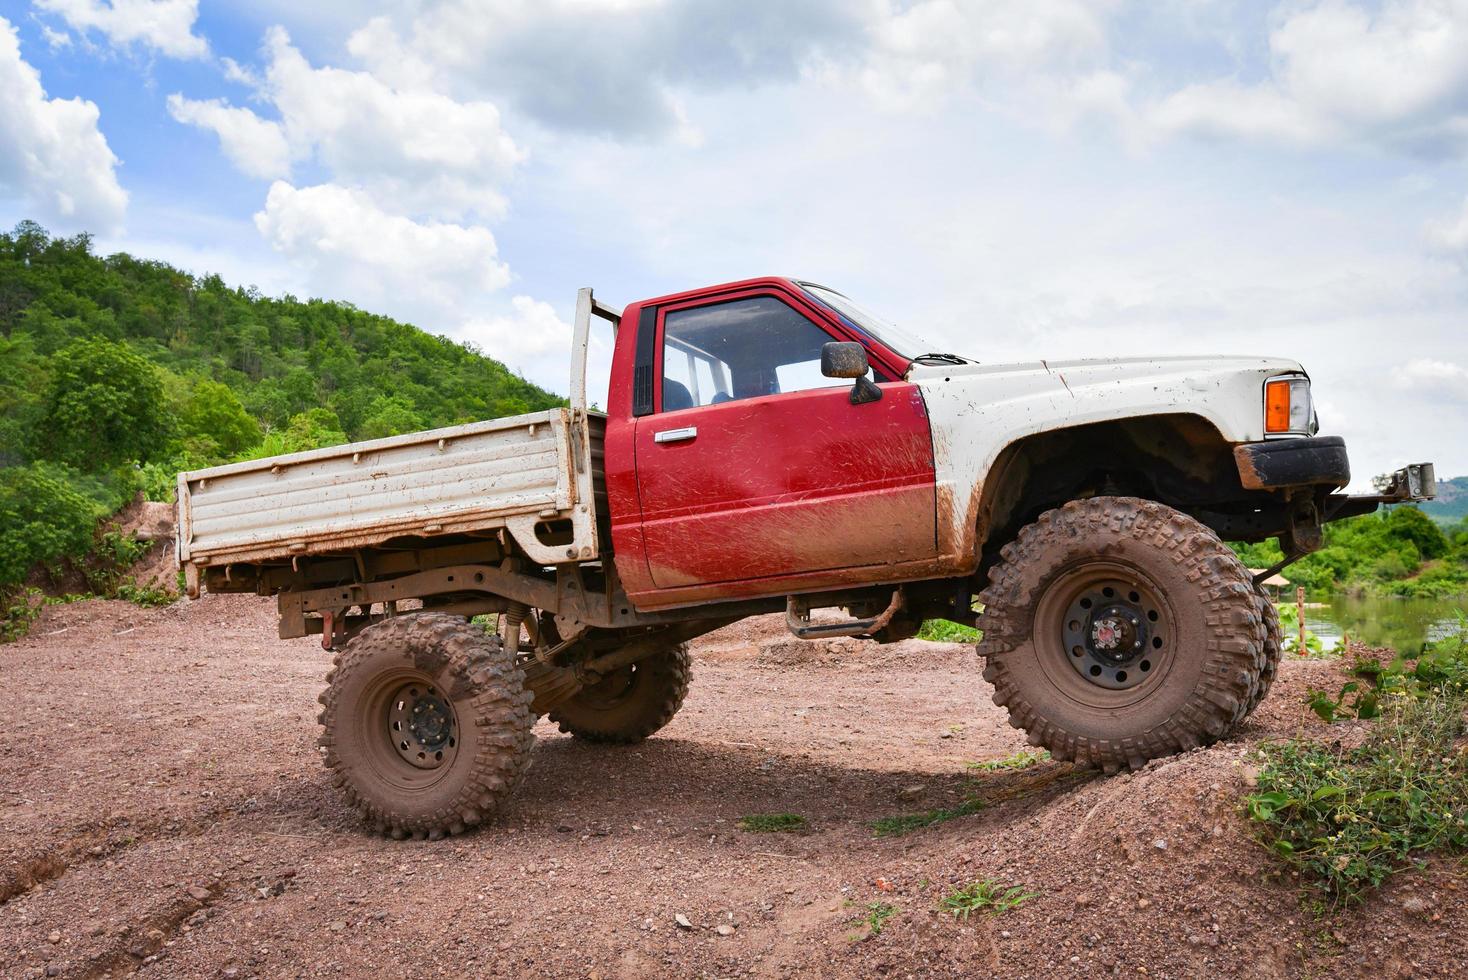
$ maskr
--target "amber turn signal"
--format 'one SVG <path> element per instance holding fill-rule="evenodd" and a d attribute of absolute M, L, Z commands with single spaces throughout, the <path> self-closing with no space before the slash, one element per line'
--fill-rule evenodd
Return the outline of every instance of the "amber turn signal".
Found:
<path fill-rule="evenodd" d="M 1266 383 L 1265 400 L 1265 431 L 1272 434 L 1288 432 L 1290 428 L 1291 388 L 1289 380 L 1273 380 Z"/>

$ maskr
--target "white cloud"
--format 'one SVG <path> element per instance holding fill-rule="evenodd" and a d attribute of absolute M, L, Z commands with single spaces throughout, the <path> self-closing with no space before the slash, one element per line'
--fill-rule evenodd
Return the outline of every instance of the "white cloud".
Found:
<path fill-rule="evenodd" d="M 52 28 L 48 25 L 42 24 L 41 29 L 42 37 L 53 51 L 69 47 L 73 44 L 71 35 L 65 31 L 59 31 Z"/>
<path fill-rule="evenodd" d="M 1163 131 L 1186 131 L 1314 144 L 1335 141 L 1360 143 L 1428 155 L 1460 155 L 1468 145 L 1468 4 L 1463 0 L 1386 0 L 1375 13 L 1341 0 L 1321 0 L 1288 13 L 1269 36 L 1270 70 L 1266 79 L 1250 85 L 1231 78 L 1187 86 L 1159 103 L 1153 115 Z"/>
<path fill-rule="evenodd" d="M 1468 401 L 1468 368 L 1450 361 L 1422 358 L 1393 367 L 1391 374 L 1393 384 L 1398 388 L 1423 393 L 1433 393 L 1446 396 L 1460 401 Z"/>
<path fill-rule="evenodd" d="M 1064 71 L 1093 63 L 1106 52 L 1106 22 L 1119 0 L 990 0 L 984 3 L 938 0 L 898 3 L 891 0 L 811 0 L 782 4 L 705 0 L 697 3 L 642 0 L 440 0 L 423 4 L 399 28 L 388 17 L 375 18 L 353 36 L 348 49 L 378 76 L 395 80 L 436 78 L 446 90 L 489 92 L 552 128 L 617 137 L 670 137 L 698 146 L 700 122 L 683 114 L 690 95 L 798 82 L 815 74 L 839 86 L 859 86 L 891 109 L 931 108 L 944 97 L 990 77 L 1015 77 L 1038 69 Z"/>
<path fill-rule="evenodd" d="M 1107 50 L 1105 19 L 1113 3 L 1082 3 L 1075 0 L 1003 0 L 982 4 L 966 4 L 950 0 L 922 0 L 904 9 L 883 9 L 868 28 L 871 47 L 860 74 L 863 85 L 882 102 L 898 108 L 933 103 L 944 95 L 967 86 L 978 76 L 1037 74 L 1047 69 L 1088 65 Z"/>
<path fill-rule="evenodd" d="M 367 191 L 331 184 L 299 188 L 279 180 L 270 187 L 263 210 L 255 214 L 255 226 L 271 247 L 301 268 L 324 295 L 407 318 L 434 332 L 449 332 L 466 318 L 464 313 L 509 282 L 508 268 L 499 260 L 495 238 L 487 228 L 432 221 L 419 221 L 385 210 Z"/>
<path fill-rule="evenodd" d="M 551 304 L 525 295 L 517 295 L 512 298 L 509 311 L 495 316 L 473 316 L 451 333 L 455 339 L 470 343 L 487 355 L 512 365 L 530 380 L 550 390 L 565 391 L 569 381 L 569 363 L 572 329 Z M 605 383 L 596 381 L 605 377 L 605 370 L 600 370 L 606 349 L 593 338 L 591 354 L 593 365 L 587 372 L 592 385 L 588 396 L 597 404 L 605 404 Z"/>
<path fill-rule="evenodd" d="M 1455 218 L 1443 221 L 1435 221 L 1428 224 L 1427 231 L 1429 241 L 1439 249 L 1468 259 L 1468 199 L 1465 200 L 1462 210 Z"/>
<path fill-rule="evenodd" d="M 248 108 L 230 106 L 221 99 L 192 100 L 175 93 L 169 96 L 167 104 L 170 115 L 177 121 L 213 131 L 219 138 L 222 151 L 235 167 L 248 176 L 264 179 L 290 176 L 290 148 L 280 126 L 274 122 L 262 119 Z"/>
<path fill-rule="evenodd" d="M 252 176 L 279 175 L 280 134 L 294 159 L 314 159 L 329 169 L 335 182 L 367 189 L 398 211 L 456 220 L 468 215 L 493 216 L 503 212 L 504 200 L 497 188 L 526 156 L 502 128 L 498 107 L 487 101 L 458 101 L 409 79 L 397 88 L 371 72 L 312 66 L 278 26 L 267 33 L 265 48 L 267 63 L 258 84 L 258 94 L 279 113 L 279 122 L 260 120 L 252 111 L 221 106 L 194 111 L 188 121 L 214 128 L 226 142 L 226 154 Z M 233 80 L 251 81 L 255 73 L 236 65 L 225 68 Z M 181 99 L 181 105 L 210 106 Z"/>
<path fill-rule="evenodd" d="M 572 332 L 571 326 L 562 320 L 551 304 L 518 294 L 511 300 L 511 313 L 499 316 L 471 319 L 459 329 L 460 335 L 475 342 L 487 351 L 506 351 L 522 354 L 537 354 L 553 353 L 563 355 L 568 351 Z"/>
<path fill-rule="evenodd" d="M 485 316 L 503 305 L 497 294 L 511 279 L 486 221 L 500 217 L 506 204 L 500 190 L 526 156 L 503 128 L 498 107 L 481 99 L 457 99 L 436 88 L 432 74 L 397 50 L 385 21 L 374 20 L 352 37 L 349 47 L 358 58 L 382 62 L 371 71 L 312 65 L 280 26 L 266 31 L 260 67 L 223 60 L 225 78 L 248 87 L 259 106 L 246 108 L 174 94 L 168 108 L 177 121 L 215 131 L 224 153 L 241 173 L 264 179 L 288 177 L 294 165 L 324 172 L 318 184 L 299 187 L 284 179 L 274 180 L 253 223 L 268 247 L 288 260 L 307 291 L 392 315 L 438 333 L 493 343 L 493 355 L 522 370 L 546 352 L 546 336 L 564 341 L 554 309 L 525 296 L 517 297 L 505 317 Z"/>
<path fill-rule="evenodd" d="M 99 111 L 94 103 L 80 99 L 48 99 L 36 70 L 21 57 L 17 32 L 6 19 L 0 17 L 0 188 L 24 198 L 28 207 L 36 209 L 38 217 L 74 227 L 111 231 L 121 225 L 128 198 L 116 179 L 117 161 L 98 127 Z"/>
<path fill-rule="evenodd" d="M 1272 86 L 1246 86 L 1229 81 L 1190 85 L 1167 97 L 1150 112 L 1150 121 L 1164 132 L 1186 132 L 1208 137 L 1240 137 L 1263 139 L 1292 144 L 1305 144 L 1318 141 L 1334 130 L 1327 122 L 1313 115 L 1299 103 L 1285 96 Z"/>
<path fill-rule="evenodd" d="M 248 66 L 243 65 L 228 57 L 221 57 L 220 62 L 225 77 L 230 81 L 256 89 L 261 85 L 261 80 L 257 72 Z"/>
<path fill-rule="evenodd" d="M 127 48 L 139 43 L 170 57 L 184 59 L 204 58 L 208 53 L 208 44 L 192 31 L 198 14 L 198 0 L 32 0 L 38 9 L 60 16 L 71 29 L 83 34 L 96 29 L 115 47 Z"/>
<path fill-rule="evenodd" d="M 385 19 L 370 22 L 352 41 L 352 52 L 383 77 L 397 77 L 406 71 L 433 74 L 443 90 L 492 95 L 547 126 L 578 132 L 621 137 L 672 137 L 696 142 L 696 129 L 680 116 L 680 92 L 745 89 L 767 83 L 795 81 L 825 58 L 844 58 L 865 48 L 863 36 L 871 12 L 886 8 L 885 0 L 804 0 L 798 3 L 741 3 L 728 0 L 665 3 L 658 0 L 438 0 L 418 9 L 401 34 Z"/>

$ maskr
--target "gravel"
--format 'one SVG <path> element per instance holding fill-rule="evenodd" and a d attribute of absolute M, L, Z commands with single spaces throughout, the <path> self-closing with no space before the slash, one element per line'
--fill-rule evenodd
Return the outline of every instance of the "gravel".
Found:
<path fill-rule="evenodd" d="M 330 657 L 310 640 L 277 641 L 272 603 L 250 597 L 208 597 L 153 611 L 102 600 L 48 608 L 32 637 L 0 649 L 0 682 L 13 704 L 0 763 L 0 976 L 315 977 L 460 975 L 517 977 L 854 976 L 1453 976 L 1468 956 L 1468 915 L 1454 864 L 1435 861 L 1362 905 L 1317 918 L 1303 911 L 1297 884 L 1252 839 L 1239 810 L 1252 745 L 1265 738 L 1335 734 L 1301 706 L 1304 690 L 1340 686 L 1334 663 L 1287 660 L 1273 694 L 1236 739 L 1107 780 L 1048 761 L 1019 772 L 973 772 L 964 763 L 1007 758 L 1028 745 L 992 704 L 970 647 L 912 641 L 885 647 L 853 641 L 791 645 L 777 617 L 733 625 L 694 643 L 694 685 L 684 709 L 666 730 L 639 747 L 583 746 L 541 723 L 533 768 L 509 809 L 477 832 L 435 843 L 394 842 L 369 834 L 343 806 L 321 766 L 314 712 Z M 958 919 L 937 907 L 949 890 L 984 877 L 1036 895 L 1012 912 Z M 950 806 L 976 793 L 986 808 L 900 837 L 875 838 L 872 819 Z M 808 819 L 802 833 L 762 834 L 738 830 L 740 816 L 789 812 Z M 895 910 L 875 933 L 862 924 L 877 901 Z"/>

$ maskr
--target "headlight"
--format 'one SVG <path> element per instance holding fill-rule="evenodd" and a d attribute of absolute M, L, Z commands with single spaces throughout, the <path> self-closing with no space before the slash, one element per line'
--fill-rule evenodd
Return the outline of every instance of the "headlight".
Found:
<path fill-rule="evenodd" d="M 1302 436 L 1311 434 L 1314 415 L 1308 378 L 1298 375 L 1292 375 L 1269 379 L 1265 386 L 1265 434 L 1272 436 Z"/>

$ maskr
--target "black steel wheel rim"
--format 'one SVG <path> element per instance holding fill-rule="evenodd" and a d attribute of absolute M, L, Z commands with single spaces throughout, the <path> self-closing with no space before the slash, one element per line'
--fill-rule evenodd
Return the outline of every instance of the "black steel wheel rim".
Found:
<path fill-rule="evenodd" d="M 1072 668 L 1090 684 L 1113 690 L 1126 690 L 1142 684 L 1155 670 L 1168 642 L 1167 606 L 1142 583 L 1124 581 L 1113 575 L 1104 575 L 1086 583 L 1070 599 L 1060 624 L 1060 639 Z"/>

